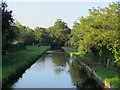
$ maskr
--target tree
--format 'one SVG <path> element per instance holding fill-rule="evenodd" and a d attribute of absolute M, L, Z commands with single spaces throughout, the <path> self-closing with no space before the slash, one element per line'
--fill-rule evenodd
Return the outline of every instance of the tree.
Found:
<path fill-rule="evenodd" d="M 70 36 L 71 36 L 71 38 L 69 42 L 71 42 L 72 45 L 76 45 L 78 46 L 78 50 L 81 56 L 82 56 L 91 51 L 93 51 L 96 55 L 96 51 L 98 52 L 100 56 L 104 54 L 101 53 L 105 52 L 103 53 L 107 55 L 108 55 L 112 54 L 116 60 L 113 62 L 116 62 L 120 60 L 120 38 L 119 33 L 120 33 L 119 29 L 118 16 L 119 15 L 118 12 L 119 9 L 117 1 L 115 4 L 113 1 L 113 3 L 109 5 L 109 7 L 94 9 L 96 8 L 90 9 L 89 10 L 89 16 L 85 18 L 83 17 L 78 20 L 80 21 L 76 21 L 74 25 L 73 29 Z M 104 59 L 106 60 L 110 57 L 108 57 Z"/>
<path fill-rule="evenodd" d="M 71 32 L 71 30 L 67 25 L 65 22 L 60 19 L 57 19 L 54 25 L 54 26 L 48 28 L 47 31 L 49 34 L 50 32 L 50 36 L 52 41 L 52 45 L 55 46 L 63 46 L 65 43 L 66 42 L 68 41 L 70 32 Z"/>
<path fill-rule="evenodd" d="M 34 30 L 35 36 L 36 41 L 37 41 L 42 44 L 48 45 L 50 40 L 49 34 L 47 32 L 45 28 L 40 27 L 36 27 Z"/>
<path fill-rule="evenodd" d="M 12 24 L 14 19 L 13 18 L 12 14 L 12 10 L 8 11 L 7 8 L 8 7 L 6 2 L 2 2 L 2 31 L 3 35 L 6 33 L 10 33 L 10 30 L 11 24 Z M 10 34 L 10 35 L 11 35 L 12 34 Z"/>
<path fill-rule="evenodd" d="M 3 43 L 2 47 L 3 49 L 7 49 L 7 47 L 9 44 L 15 37 L 14 34 L 15 36 L 15 32 L 11 27 L 11 26 L 14 20 L 12 14 L 12 10 L 8 10 L 7 7 L 8 7 L 6 2 L 2 2 L 2 45 Z"/>
<path fill-rule="evenodd" d="M 14 23 L 14 27 L 15 25 L 18 29 L 19 31 L 19 35 L 18 33 L 16 40 L 26 44 L 26 45 L 31 44 L 35 41 L 35 35 L 33 30 L 28 27 L 24 26 L 17 21 L 17 22 Z"/>
<path fill-rule="evenodd" d="M 37 42 L 38 40 L 38 42 L 46 45 L 57 46 L 61 46 L 65 44 L 65 41 L 66 43 L 69 39 L 69 35 L 71 31 L 70 29 L 65 22 L 64 23 L 61 19 L 57 19 L 55 23 L 54 22 L 54 26 L 50 27 L 46 29 L 47 28 L 37 27 L 34 29 L 35 33 L 35 38 Z"/>

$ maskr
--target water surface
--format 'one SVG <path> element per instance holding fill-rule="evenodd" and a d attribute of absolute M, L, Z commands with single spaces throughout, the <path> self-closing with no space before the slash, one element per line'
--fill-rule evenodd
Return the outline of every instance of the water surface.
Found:
<path fill-rule="evenodd" d="M 14 88 L 84 88 L 82 87 L 89 88 L 93 88 L 97 87 L 97 85 L 95 81 L 89 77 L 88 76 L 84 69 L 79 65 L 75 62 L 77 61 L 71 59 L 68 54 L 62 51 L 57 51 L 50 50 L 52 51 L 47 51 L 46 54 L 45 54 L 40 58 L 29 68 L 23 73 L 22 77 L 19 77 L 19 78 L 16 82 L 12 83 L 11 87 Z"/>

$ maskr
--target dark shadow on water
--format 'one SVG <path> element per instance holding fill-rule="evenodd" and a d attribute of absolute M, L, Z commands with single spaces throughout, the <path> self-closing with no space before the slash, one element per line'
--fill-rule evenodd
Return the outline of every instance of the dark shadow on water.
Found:
<path fill-rule="evenodd" d="M 89 88 L 93 88 L 90 90 L 102 90 L 102 89 L 96 81 L 90 77 L 88 75 L 84 68 L 78 64 L 77 63 L 76 61 L 73 61 L 69 64 L 70 68 L 70 73 L 72 81 L 75 86 L 77 86 L 77 88 L 78 90 L 82 88 L 82 90 L 86 90 L 86 87 L 88 89 Z"/>

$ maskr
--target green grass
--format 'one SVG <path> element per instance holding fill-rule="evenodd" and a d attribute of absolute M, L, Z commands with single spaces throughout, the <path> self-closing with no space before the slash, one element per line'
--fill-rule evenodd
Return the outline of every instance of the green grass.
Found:
<path fill-rule="evenodd" d="M 62 49 L 63 49 L 69 53 L 72 58 L 73 54 L 75 55 L 79 55 L 78 51 L 76 51 L 78 50 L 70 47 L 62 47 Z"/>
<path fill-rule="evenodd" d="M 120 74 L 118 74 L 117 70 L 114 70 L 117 68 L 94 68 L 93 71 L 95 71 L 97 75 L 101 78 L 106 82 L 109 84 L 111 84 L 109 85 L 113 88 L 120 88 Z M 79 60 L 81 59 L 81 58 L 78 52 L 76 52 L 78 51 L 74 49 L 69 47 L 62 47 L 64 50 L 71 54 L 75 54 L 74 55 L 78 61 Z M 81 57 L 87 60 L 90 60 L 88 58 L 92 59 L 91 58 L 88 54 L 87 56 Z"/>
<path fill-rule="evenodd" d="M 77 52 L 77 50 L 73 48 L 69 47 L 62 47 L 63 49 L 71 53 Z"/>
<path fill-rule="evenodd" d="M 9 75 L 13 75 L 17 73 L 18 71 L 19 70 L 23 67 L 29 65 L 29 63 L 33 62 L 34 59 L 39 55 L 49 48 L 51 47 L 47 46 L 42 46 L 38 47 L 34 46 L 27 46 L 25 50 L 15 51 L 16 52 L 11 52 L 7 55 L 3 55 L 2 62 L 3 66 L 2 64 L 2 79 L 3 81 L 9 79 L 7 78 L 11 76 Z"/>
<path fill-rule="evenodd" d="M 61 48 L 68 52 L 71 56 L 72 58 L 73 54 L 75 55 L 73 56 L 77 57 L 75 58 L 79 60 L 82 59 L 86 59 L 87 60 L 92 58 L 89 56 L 83 56 L 81 57 L 77 49 L 76 49 L 69 47 L 63 47 Z"/>
<path fill-rule="evenodd" d="M 120 74 L 119 74 L 111 68 L 96 68 L 98 69 L 93 69 L 98 75 L 99 76 L 106 82 L 109 83 L 112 88 L 120 88 Z"/>

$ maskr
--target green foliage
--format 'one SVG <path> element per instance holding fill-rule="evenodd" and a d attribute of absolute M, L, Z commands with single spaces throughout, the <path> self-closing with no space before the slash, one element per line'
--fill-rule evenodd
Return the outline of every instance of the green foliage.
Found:
<path fill-rule="evenodd" d="M 11 51 L 12 49 L 16 50 L 18 46 L 18 49 L 20 49 L 19 46 L 21 47 L 20 43 L 19 45 L 17 45 L 19 44 L 15 45 L 10 44 L 15 41 L 21 41 L 22 43 L 29 44 L 33 43 L 35 39 L 34 38 L 34 34 L 33 30 L 28 27 L 26 27 L 17 22 L 15 23 L 13 23 L 13 19 L 14 20 L 12 16 L 12 10 L 8 10 L 7 8 L 7 4 L 6 2 L 2 2 L 2 44 L 3 52 L 7 50 L 9 51 L 9 50 Z M 23 44 L 22 46 L 24 46 Z M 11 50 L 9 49 L 11 48 Z"/>
<path fill-rule="evenodd" d="M 35 40 L 42 44 L 46 45 L 57 46 L 61 46 L 65 44 L 65 42 L 67 42 L 69 38 L 68 36 L 69 36 L 71 30 L 69 28 L 65 22 L 60 19 L 57 19 L 54 25 L 55 26 L 50 27 L 46 29 L 47 28 L 37 27 L 34 29 L 35 33 L 34 31 L 35 35 Z"/>
<path fill-rule="evenodd" d="M 26 44 L 29 45 L 27 44 L 32 44 L 35 40 L 35 35 L 33 30 L 28 27 L 23 26 L 23 25 L 18 22 L 16 22 L 15 21 L 14 26 L 18 28 L 19 32 L 17 35 L 17 36 L 16 40 Z"/>
<path fill-rule="evenodd" d="M 51 45 L 55 45 L 58 46 L 56 45 L 60 46 L 64 45 L 66 41 L 67 42 L 68 41 L 70 32 L 72 31 L 70 29 L 65 22 L 60 19 L 57 19 L 54 25 L 54 26 L 48 28 L 47 30 L 50 35 L 52 43 L 51 44 Z"/>
<path fill-rule="evenodd" d="M 71 30 L 70 41 L 68 41 L 72 44 L 70 45 L 74 45 L 78 47 L 78 50 L 81 56 L 85 55 L 88 52 L 92 51 L 96 54 L 97 51 L 100 56 L 103 53 L 101 52 L 105 52 L 105 54 L 109 54 L 111 53 L 113 54 L 115 59 L 117 59 L 113 62 L 118 62 L 116 61 L 120 60 L 120 39 L 119 32 L 120 34 L 118 23 L 118 4 L 117 2 L 109 5 L 109 7 L 94 9 L 96 8 L 90 9 L 89 10 L 89 16 L 85 18 L 83 17 L 80 18 L 78 22 L 77 20 L 74 24 L 72 32 Z M 96 49 L 95 53 L 94 50 L 92 48 Z"/>
<path fill-rule="evenodd" d="M 34 30 L 35 36 L 35 40 L 42 44 L 46 45 L 50 45 L 50 40 L 51 42 L 50 38 L 51 39 L 49 35 L 49 34 L 45 28 L 40 27 L 36 27 Z"/>
<path fill-rule="evenodd" d="M 2 37 L 3 45 L 3 50 L 6 51 L 8 50 L 9 44 L 10 46 L 12 42 L 16 41 L 21 42 L 27 45 L 31 44 L 36 41 L 40 44 L 45 45 L 58 46 L 56 45 L 61 46 L 65 44 L 65 42 L 67 42 L 68 41 L 70 32 L 71 31 L 65 22 L 64 23 L 61 19 L 57 19 L 54 25 L 55 26 L 50 27 L 46 29 L 46 28 L 39 27 L 35 28 L 35 30 L 34 31 L 28 27 L 24 26 L 18 22 L 13 23 L 12 12 L 13 11 L 8 11 L 7 9 L 7 5 L 4 1 L 2 4 L 2 17 L 3 15 L 2 19 L 3 35 L 2 34 L 3 38 Z"/>
<path fill-rule="evenodd" d="M 26 46 L 24 43 L 20 42 L 16 43 L 18 44 L 10 44 L 8 48 L 9 51 L 15 51 L 25 49 L 25 45 Z"/>
<path fill-rule="evenodd" d="M 12 36 L 10 26 L 11 28 L 11 24 L 12 24 L 14 19 L 13 18 L 12 14 L 12 10 L 8 10 L 7 8 L 8 6 L 6 2 L 2 2 L 2 34 L 7 36 L 8 38 Z"/>
<path fill-rule="evenodd" d="M 6 2 L 2 2 L 2 41 L 4 41 L 2 44 L 2 48 L 5 49 L 6 49 L 6 48 L 10 42 L 14 39 L 14 33 L 15 33 L 13 29 L 11 29 L 11 26 L 13 22 L 12 11 L 13 10 L 8 10 L 7 7 L 8 7 Z"/>

